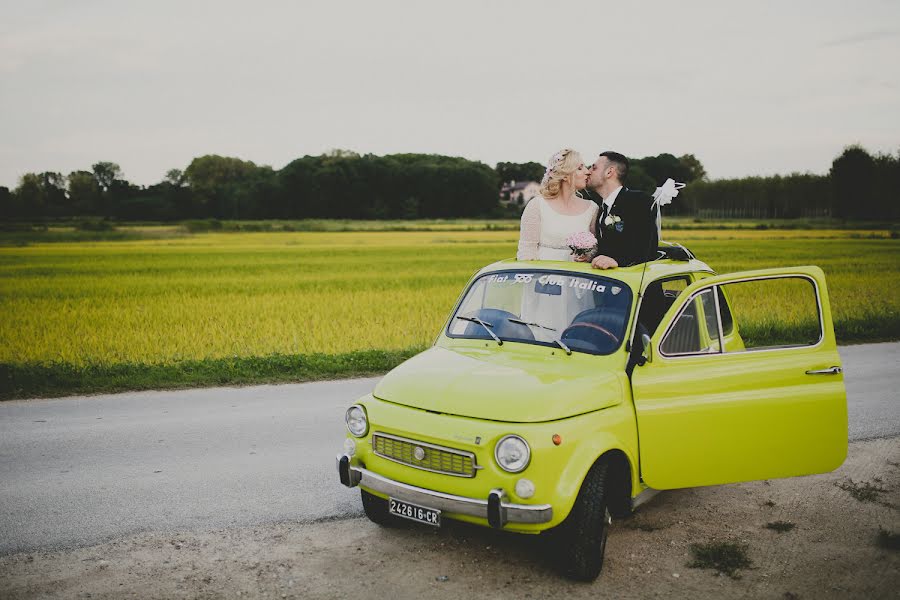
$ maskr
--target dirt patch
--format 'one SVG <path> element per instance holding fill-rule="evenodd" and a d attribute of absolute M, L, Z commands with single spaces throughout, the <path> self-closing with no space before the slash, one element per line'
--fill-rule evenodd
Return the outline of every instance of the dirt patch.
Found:
<path fill-rule="evenodd" d="M 58 597 L 63 598 L 232 598 L 236 597 L 313 598 L 387 597 L 392 598 L 597 598 L 689 597 L 694 598 L 897 598 L 900 587 L 900 554 L 895 547 L 900 525 L 900 437 L 852 444 L 847 462 L 832 474 L 661 493 L 629 520 L 614 522 L 608 543 L 606 563 L 599 579 L 591 585 L 566 581 L 551 568 L 541 537 L 512 535 L 450 522 L 440 530 L 414 526 L 397 530 L 380 528 L 361 518 L 309 524 L 285 523 L 265 527 L 133 536 L 91 547 L 65 551 L 26 553 L 0 557 L 0 598 Z M 723 547 L 729 543 L 744 549 L 748 562 L 735 569 L 736 579 L 713 570 L 692 568 L 692 546 Z M 878 487 L 877 502 L 859 501 L 850 489 L 865 489 L 865 482 Z M 795 527 L 781 532 L 766 525 L 789 522 Z"/>

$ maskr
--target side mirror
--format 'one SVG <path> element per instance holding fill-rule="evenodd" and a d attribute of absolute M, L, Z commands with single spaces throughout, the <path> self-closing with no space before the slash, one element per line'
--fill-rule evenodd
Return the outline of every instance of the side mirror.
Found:
<path fill-rule="evenodd" d="M 641 360 L 640 365 L 646 364 L 647 362 L 651 362 L 652 356 L 651 337 L 645 333 L 641 335 L 642 349 Z"/>

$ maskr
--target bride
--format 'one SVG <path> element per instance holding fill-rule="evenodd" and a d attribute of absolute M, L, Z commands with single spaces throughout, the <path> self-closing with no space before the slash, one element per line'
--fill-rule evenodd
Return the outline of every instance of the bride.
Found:
<path fill-rule="evenodd" d="M 567 236 L 582 231 L 589 231 L 596 235 L 595 224 L 599 208 L 595 202 L 581 198 L 576 192 L 585 187 L 590 168 L 585 166 L 579 153 L 571 149 L 563 149 L 552 156 L 541 182 L 540 195 L 534 197 L 526 206 L 521 217 L 520 237 L 517 255 L 518 260 L 553 260 L 570 261 L 574 259 L 566 243 Z"/>

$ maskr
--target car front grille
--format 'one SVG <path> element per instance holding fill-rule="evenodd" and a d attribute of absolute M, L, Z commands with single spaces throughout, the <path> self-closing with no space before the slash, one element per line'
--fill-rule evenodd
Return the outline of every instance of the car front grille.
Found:
<path fill-rule="evenodd" d="M 474 477 L 476 472 L 475 457 L 473 453 L 444 447 L 382 433 L 374 432 L 372 438 L 372 443 L 375 454 L 384 458 L 416 468 L 438 473 L 461 477 Z"/>

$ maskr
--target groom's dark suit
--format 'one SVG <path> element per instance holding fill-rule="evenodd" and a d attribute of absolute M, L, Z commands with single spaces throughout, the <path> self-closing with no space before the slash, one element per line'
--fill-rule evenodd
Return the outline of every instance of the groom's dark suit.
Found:
<path fill-rule="evenodd" d="M 609 214 L 621 218 L 619 229 L 614 225 L 607 226 L 603 222 L 605 207 L 601 204 L 597 222 L 598 253 L 613 258 L 621 266 L 628 266 L 646 262 L 656 255 L 658 236 L 655 219 L 655 212 L 651 209 L 653 198 L 647 193 L 623 187 L 616 197 Z"/>

